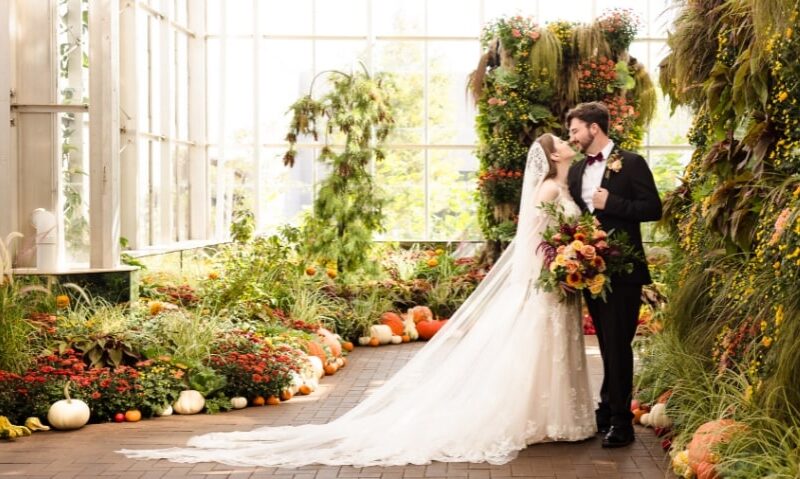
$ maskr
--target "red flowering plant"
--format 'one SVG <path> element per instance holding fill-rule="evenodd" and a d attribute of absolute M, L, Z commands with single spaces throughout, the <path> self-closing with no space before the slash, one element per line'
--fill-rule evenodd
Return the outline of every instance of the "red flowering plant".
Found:
<path fill-rule="evenodd" d="M 478 187 L 483 194 L 493 198 L 499 203 L 516 202 L 521 191 L 522 179 L 522 172 L 498 168 L 491 168 L 480 173 L 478 179 Z"/>
<path fill-rule="evenodd" d="M 537 283 L 544 291 L 556 291 L 565 299 L 582 290 L 588 290 L 593 298 L 601 298 L 605 301 L 607 293 L 611 290 L 611 275 L 632 271 L 634 255 L 632 249 L 628 244 L 624 234 L 615 234 L 615 238 L 611 238 L 609 233 L 600 228 L 598 220 L 589 213 L 576 217 L 567 217 L 559 206 L 551 203 L 543 206 L 544 211 L 555 220 L 554 224 L 546 228 L 542 240 L 537 249 L 544 257 L 543 269 Z"/>
<path fill-rule="evenodd" d="M 625 139 L 636 126 L 636 121 L 639 115 L 634 106 L 629 104 L 627 99 L 624 95 L 620 95 L 606 98 L 603 102 L 607 107 L 609 112 L 609 135 L 618 145 Z"/>
<path fill-rule="evenodd" d="M 517 15 L 510 17 L 502 17 L 491 22 L 484 26 L 481 38 L 482 45 L 486 48 L 495 38 L 499 38 L 504 48 L 508 49 L 515 57 L 527 57 L 532 46 L 541 37 L 539 25 L 534 21 L 532 17 L 525 17 Z"/>
<path fill-rule="evenodd" d="M 209 360 L 209 365 L 219 374 L 227 378 L 227 384 L 223 391 L 228 397 L 243 396 L 251 399 L 257 396 L 277 396 L 290 385 L 292 379 L 291 372 L 300 370 L 299 359 L 301 353 L 286 345 L 272 346 L 269 341 L 251 332 L 235 331 L 214 346 L 215 351 Z"/>
<path fill-rule="evenodd" d="M 597 21 L 612 51 L 618 54 L 626 51 L 635 37 L 641 25 L 641 20 L 631 9 L 621 8 L 614 8 L 603 12 Z"/>
<path fill-rule="evenodd" d="M 139 374 L 137 383 L 141 386 L 141 411 L 143 416 L 150 417 L 163 411 L 177 399 L 181 391 L 186 388 L 185 380 L 186 368 L 172 360 L 169 356 L 158 356 L 158 357 L 138 362 L 135 366 Z"/>
<path fill-rule="evenodd" d="M 613 91 L 617 80 L 617 64 L 611 59 L 605 56 L 597 58 L 588 59 L 581 62 L 578 68 L 580 96 L 581 101 L 594 101 L 603 98 Z"/>

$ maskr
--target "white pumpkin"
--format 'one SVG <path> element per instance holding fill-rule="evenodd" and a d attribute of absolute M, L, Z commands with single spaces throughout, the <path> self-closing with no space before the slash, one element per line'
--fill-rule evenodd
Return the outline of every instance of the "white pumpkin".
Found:
<path fill-rule="evenodd" d="M 181 392 L 179 397 L 173 405 L 174 411 L 178 414 L 187 415 L 199 413 L 203 408 L 205 404 L 205 399 L 199 391 L 193 390 L 185 390 Z"/>
<path fill-rule="evenodd" d="M 373 337 L 378 338 L 380 344 L 390 344 L 392 336 L 392 332 L 391 328 L 387 325 L 380 324 L 382 325 L 374 325 L 370 327 L 370 336 Z"/>
<path fill-rule="evenodd" d="M 672 420 L 667 416 L 666 411 L 666 405 L 662 403 L 659 403 L 653 406 L 649 414 L 649 425 L 650 425 L 656 428 L 664 428 L 672 426 Z"/>
<path fill-rule="evenodd" d="M 304 381 L 303 377 L 295 371 L 291 371 L 290 374 L 291 378 L 291 382 L 288 388 L 288 390 L 292 395 L 296 395 L 300 387 Z"/>
<path fill-rule="evenodd" d="M 419 334 L 417 330 L 411 314 L 405 314 L 403 323 L 404 327 L 404 334 L 408 335 L 411 341 L 415 341 L 419 339 Z"/>
<path fill-rule="evenodd" d="M 337 368 L 341 368 L 344 367 L 345 361 L 343 357 L 337 357 L 335 361 Z"/>
<path fill-rule="evenodd" d="M 309 359 L 312 365 L 312 368 L 314 373 L 314 377 L 318 379 L 325 375 L 324 368 L 322 361 L 319 357 L 315 356 L 309 356 Z"/>
<path fill-rule="evenodd" d="M 397 335 L 393 335 L 391 338 L 391 343 L 394 344 L 398 344 L 402 343 L 402 336 Z"/>
<path fill-rule="evenodd" d="M 644 426 L 651 426 L 651 419 L 649 411 L 648 413 L 644 413 L 640 418 L 640 424 Z"/>
<path fill-rule="evenodd" d="M 368 346 L 370 342 L 371 338 L 372 337 L 366 336 L 361 336 L 363 337 L 359 337 L 358 342 L 359 345 L 362 346 Z"/>
<path fill-rule="evenodd" d="M 246 407 L 248 402 L 246 398 L 244 397 L 238 396 L 230 399 L 233 408 L 236 409 L 242 409 Z"/>
<path fill-rule="evenodd" d="M 69 391 L 70 380 L 65 384 L 64 391 L 64 395 L 66 399 L 57 401 L 50 406 L 47 416 L 48 421 L 55 429 L 66 430 L 78 429 L 88 423 L 90 416 L 90 410 L 87 404 L 80 400 L 70 398 Z"/>
<path fill-rule="evenodd" d="M 164 408 L 157 411 L 155 411 L 155 415 L 161 417 L 166 417 L 172 415 L 174 411 L 172 405 L 167 405 Z"/>

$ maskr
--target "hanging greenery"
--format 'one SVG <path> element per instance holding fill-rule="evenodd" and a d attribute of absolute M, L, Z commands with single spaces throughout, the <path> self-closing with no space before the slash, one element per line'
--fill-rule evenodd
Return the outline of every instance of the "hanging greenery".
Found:
<path fill-rule="evenodd" d="M 365 70 L 348 74 L 336 71 L 324 72 L 331 90 L 319 99 L 313 97 L 313 81 L 309 93 L 290 106 L 293 114 L 289 131 L 286 138 L 290 146 L 284 157 L 284 164 L 294 166 L 298 138 L 306 134 L 317 140 L 323 135 L 326 142 L 317 159 L 329 168 L 331 174 L 320 183 L 313 205 L 313 212 L 306 217 L 303 230 L 307 255 L 339 271 L 355 271 L 365 264 L 371 247 L 373 234 L 382 230 L 384 199 L 374 181 L 370 169 L 374 162 L 384 159 L 383 144 L 394 124 L 390 100 L 393 90 L 392 82 L 384 75 L 372 76 Z"/>
<path fill-rule="evenodd" d="M 480 161 L 479 184 L 479 222 L 487 240 L 486 259 L 490 261 L 498 256 L 505 245 L 515 234 L 523 172 L 529 147 L 535 138 L 544 132 L 563 133 L 562 121 L 567 111 L 581 101 L 604 101 L 611 114 L 610 137 L 624 148 L 634 149 L 639 146 L 646 126 L 652 117 L 656 102 L 654 87 L 643 66 L 627 54 L 627 49 L 636 34 L 638 19 L 628 10 L 615 9 L 606 13 L 591 25 L 556 22 L 543 27 L 531 19 L 520 16 L 499 18 L 485 26 L 481 39 L 485 52 L 471 78 L 471 87 L 478 109 L 476 124 L 479 139 L 478 156 Z"/>
<path fill-rule="evenodd" d="M 800 467 L 796 458 L 800 384 L 800 349 L 796 339 L 800 329 L 800 298 L 797 294 L 800 268 L 800 65 L 796 60 L 800 39 L 795 31 L 800 15 L 800 3 L 796 0 L 709 0 L 681 3 L 668 43 L 671 51 L 661 64 L 660 81 L 675 108 L 683 104 L 696 114 L 689 138 L 695 149 L 680 186 L 665 198 L 665 222 L 674 240 L 669 306 L 665 313 L 663 332 L 653 340 L 653 350 L 661 344 L 680 344 L 680 351 L 672 350 L 644 364 L 640 388 L 653 392 L 666 387 L 674 387 L 672 413 L 679 430 L 672 444 L 683 447 L 701 422 L 691 411 L 706 411 L 745 423 L 751 432 L 720 448 L 721 462 L 715 466 L 722 477 L 799 477 Z M 681 369 L 668 367 L 667 363 L 684 362 L 690 356 L 693 364 Z"/>

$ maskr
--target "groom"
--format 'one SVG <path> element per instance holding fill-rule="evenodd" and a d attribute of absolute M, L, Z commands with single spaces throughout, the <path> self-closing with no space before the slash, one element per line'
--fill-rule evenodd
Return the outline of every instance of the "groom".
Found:
<path fill-rule="evenodd" d="M 638 154 L 620 149 L 608 137 L 609 113 L 604 104 L 597 102 L 579 104 L 567 114 L 570 142 L 576 145 L 587 157 L 571 166 L 568 177 L 568 183 L 571 196 L 583 211 L 590 211 L 599 221 L 606 231 L 625 231 L 633 248 L 644 258 L 640 227 L 641 222 L 659 220 L 663 211 L 652 174 L 645 160 Z M 637 260 L 632 273 L 612 276 L 611 281 L 613 291 L 607 295 L 607 302 L 585 295 L 589 311 L 594 322 L 602 359 L 604 374 L 596 416 L 598 430 L 603 436 L 602 447 L 622 447 L 633 443 L 634 437 L 630 407 L 633 378 L 633 355 L 631 343 L 635 335 L 640 307 L 642 286 L 652 282 L 646 262 Z"/>

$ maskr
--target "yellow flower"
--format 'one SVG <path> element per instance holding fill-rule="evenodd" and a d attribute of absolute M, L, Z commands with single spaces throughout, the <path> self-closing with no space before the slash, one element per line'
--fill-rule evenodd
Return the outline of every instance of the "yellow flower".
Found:
<path fill-rule="evenodd" d="M 780 325 L 782 322 L 784 318 L 784 314 L 783 307 L 782 305 L 779 305 L 776 311 L 775 316 L 775 323 L 776 327 Z"/>
<path fill-rule="evenodd" d="M 70 304 L 70 300 L 69 296 L 65 295 L 60 295 L 56 296 L 56 307 L 59 309 L 64 309 L 68 308 Z"/>
<path fill-rule="evenodd" d="M 573 288 L 579 288 L 583 286 L 583 282 L 582 281 L 583 277 L 579 272 L 575 272 L 567 275 L 566 281 L 567 285 Z"/>
<path fill-rule="evenodd" d="M 583 242 L 576 240 L 570 244 L 570 245 L 574 251 L 579 251 L 583 248 L 584 244 Z"/>
<path fill-rule="evenodd" d="M 764 347 L 770 347 L 773 341 L 773 339 L 769 336 L 764 336 L 761 342 Z"/>
<path fill-rule="evenodd" d="M 606 279 L 605 275 L 599 274 L 593 278 L 587 281 L 588 286 L 591 293 L 595 295 L 599 294 L 602 292 Z"/>
<path fill-rule="evenodd" d="M 558 266 L 564 266 L 566 263 L 566 259 L 564 255 L 562 254 L 558 254 L 555 258 L 552 264 L 556 264 Z"/>
<path fill-rule="evenodd" d="M 782 102 L 788 98 L 788 94 L 786 91 L 782 91 L 778 94 L 777 98 L 779 102 L 780 101 Z"/>

